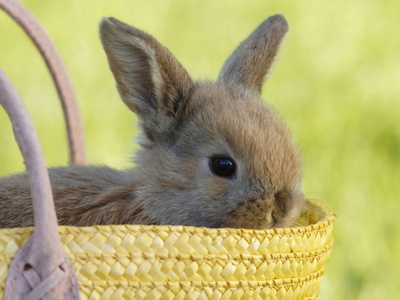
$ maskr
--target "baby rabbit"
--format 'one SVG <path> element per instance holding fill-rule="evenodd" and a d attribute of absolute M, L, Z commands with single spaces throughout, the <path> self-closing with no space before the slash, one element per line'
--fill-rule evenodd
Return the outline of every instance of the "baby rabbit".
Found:
<path fill-rule="evenodd" d="M 100 36 L 122 100 L 139 117 L 142 134 L 140 141 L 142 147 L 135 155 L 136 168 L 125 171 L 119 171 L 101 166 L 77 166 L 54 168 L 49 170 L 59 225 L 88 226 L 98 224 L 159 224 L 204 226 L 208 227 L 263 228 L 290 226 L 302 209 L 304 198 L 301 192 L 301 162 L 299 152 L 293 142 L 289 131 L 277 114 L 260 99 L 261 88 L 288 27 L 283 15 L 274 15 L 262 23 L 233 53 L 226 61 L 216 82 L 194 82 L 187 72 L 169 51 L 148 34 L 112 18 L 104 18 L 100 25 Z M 29 186 L 26 173 L 0 179 L 0 227 L 33 226 L 33 220 Z"/>

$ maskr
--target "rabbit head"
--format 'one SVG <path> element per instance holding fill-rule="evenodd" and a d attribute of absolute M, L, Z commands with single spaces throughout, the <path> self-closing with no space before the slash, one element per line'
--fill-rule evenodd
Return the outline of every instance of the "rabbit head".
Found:
<path fill-rule="evenodd" d="M 288 27 L 282 15 L 275 15 L 263 22 L 233 53 L 227 60 L 216 82 L 195 82 L 171 53 L 151 36 L 144 32 L 112 18 L 104 18 L 100 25 L 101 40 L 121 98 L 132 111 L 137 114 L 142 132 L 140 140 L 141 148 L 135 155 L 136 166 L 130 174 L 137 184 L 134 193 L 135 199 L 140 203 L 143 215 L 156 224 L 180 224 L 213 227 L 262 228 L 290 226 L 300 212 L 304 201 L 301 191 L 301 162 L 298 148 L 293 144 L 290 132 L 275 111 L 263 103 L 260 97 L 262 86 Z"/>

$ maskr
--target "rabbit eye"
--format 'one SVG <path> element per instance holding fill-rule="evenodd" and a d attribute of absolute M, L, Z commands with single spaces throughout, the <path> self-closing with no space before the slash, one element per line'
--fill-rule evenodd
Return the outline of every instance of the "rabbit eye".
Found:
<path fill-rule="evenodd" d="M 218 176 L 225 177 L 230 177 L 235 173 L 236 167 L 235 161 L 231 158 L 227 156 L 215 156 L 210 158 L 210 167 L 213 173 Z"/>

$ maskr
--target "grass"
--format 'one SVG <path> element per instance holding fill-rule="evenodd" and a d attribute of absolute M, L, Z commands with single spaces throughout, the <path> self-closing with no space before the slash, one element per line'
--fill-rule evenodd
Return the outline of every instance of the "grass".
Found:
<path fill-rule="evenodd" d="M 304 1 L 183 1 L 48 1 L 44 4 L 25 0 L 25 4 L 37 17 L 47 30 L 59 49 L 73 80 L 83 116 L 90 164 L 100 163 L 119 168 L 128 167 L 130 153 L 136 146 L 130 138 L 136 134 L 135 118 L 119 99 L 98 38 L 97 27 L 101 17 L 111 15 L 147 31 L 168 47 L 195 78 L 216 78 L 224 60 L 238 43 L 243 39 L 266 17 L 277 12 L 283 13 L 289 21 L 290 31 L 273 72 L 262 93 L 267 102 L 275 106 L 287 122 L 303 151 L 304 163 L 304 193 L 310 197 L 322 199 L 338 216 L 334 231 L 335 244 L 321 289 L 320 299 L 393 299 L 398 292 L 397 284 L 400 279 L 400 221 L 399 217 L 400 141 L 400 87 L 400 40 L 398 36 L 398 14 L 400 2 L 372 0 Z M 0 17 L 0 64 L 14 83 L 30 111 L 39 134 L 49 166 L 67 164 L 66 140 L 60 107 L 50 77 L 36 51 L 21 31 L 5 14 L 1 12 Z M 13 139 L 7 116 L 0 110 L 0 175 L 23 171 L 23 163 Z"/>

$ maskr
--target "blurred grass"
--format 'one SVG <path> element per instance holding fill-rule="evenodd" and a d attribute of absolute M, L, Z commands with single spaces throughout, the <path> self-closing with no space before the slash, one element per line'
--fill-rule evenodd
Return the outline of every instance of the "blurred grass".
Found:
<path fill-rule="evenodd" d="M 400 110 L 400 44 L 398 15 L 400 2 L 372 0 L 304 1 L 183 1 L 131 1 L 26 1 L 25 4 L 45 27 L 59 49 L 73 80 L 83 116 L 90 164 L 100 163 L 119 168 L 130 167 L 129 157 L 135 146 L 131 139 L 136 133 L 135 118 L 119 99 L 98 38 L 97 27 L 101 16 L 113 16 L 149 32 L 170 49 L 195 78 L 216 78 L 223 61 L 238 44 L 266 17 L 277 12 L 284 14 L 289 21 L 290 31 L 280 55 L 280 59 L 263 91 L 264 98 L 278 110 L 287 122 L 303 151 L 304 159 L 304 191 L 309 197 L 321 199 L 338 215 L 334 233 L 336 241 L 322 286 L 320 299 L 395 299 L 400 281 L 400 220 L 399 216 L 400 144 L 399 114 Z M 30 111 L 39 134 L 49 166 L 67 164 L 66 140 L 60 107 L 50 77 L 39 55 L 22 32 L 4 13 L 0 13 L 0 64 L 15 85 Z M 8 120 L 4 112 L 0 109 L 0 176 L 23 170 L 22 159 L 14 142 Z"/>

